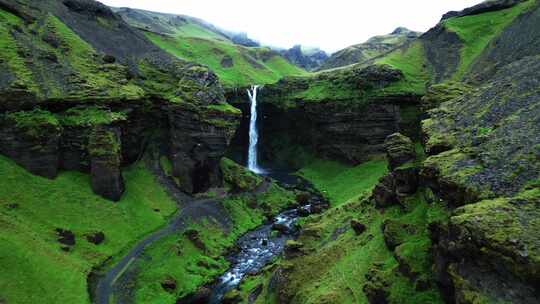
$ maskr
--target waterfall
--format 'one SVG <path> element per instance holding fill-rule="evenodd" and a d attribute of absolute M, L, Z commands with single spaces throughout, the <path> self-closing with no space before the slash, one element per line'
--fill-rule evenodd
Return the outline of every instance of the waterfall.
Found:
<path fill-rule="evenodd" d="M 248 169 L 253 172 L 258 174 L 265 173 L 263 169 L 259 167 L 258 163 L 257 154 L 258 135 L 257 124 L 257 92 L 260 86 L 256 85 L 251 87 L 251 90 L 247 90 L 251 103 L 251 107 L 250 114 L 251 114 L 249 130 L 249 139 L 248 162 Z"/>

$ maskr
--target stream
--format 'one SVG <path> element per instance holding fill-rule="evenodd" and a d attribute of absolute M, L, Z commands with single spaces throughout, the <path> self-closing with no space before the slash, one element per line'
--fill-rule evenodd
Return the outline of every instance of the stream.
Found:
<path fill-rule="evenodd" d="M 308 214 L 310 210 L 310 205 L 306 205 L 295 209 L 285 211 L 276 216 L 272 222 L 263 225 L 241 237 L 236 243 L 238 250 L 226 259 L 232 264 L 228 271 L 224 273 L 212 287 L 212 293 L 209 304 L 218 304 L 227 292 L 237 287 L 245 276 L 249 274 L 255 274 L 282 252 L 287 241 L 295 238 L 297 230 L 295 223 L 300 216 L 299 210 L 304 209 Z M 274 234 L 275 228 L 279 228 L 279 232 Z"/>

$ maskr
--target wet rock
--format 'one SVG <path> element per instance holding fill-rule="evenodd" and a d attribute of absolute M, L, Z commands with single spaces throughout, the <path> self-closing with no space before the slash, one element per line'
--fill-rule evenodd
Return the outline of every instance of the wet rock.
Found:
<path fill-rule="evenodd" d="M 88 148 L 91 161 L 91 182 L 92 190 L 97 194 L 107 199 L 114 201 L 119 201 L 125 189 L 124 182 L 121 171 L 121 167 L 122 161 L 121 156 L 121 147 L 120 130 L 116 127 L 100 125 L 95 127 L 91 134 Z"/>
<path fill-rule="evenodd" d="M 237 289 L 233 289 L 225 294 L 221 302 L 223 304 L 234 304 L 241 303 L 243 299 L 242 298 L 240 293 Z"/>
<path fill-rule="evenodd" d="M 287 224 L 283 223 L 276 223 L 272 225 L 272 230 L 274 230 L 284 234 L 288 234 L 289 233 L 291 229 Z"/>
<path fill-rule="evenodd" d="M 176 289 L 177 288 L 177 284 L 176 280 L 172 277 L 171 276 L 167 276 L 160 283 L 162 287 L 165 291 L 169 293 L 173 293 Z"/>
<path fill-rule="evenodd" d="M 74 246 L 76 242 L 74 233 L 69 230 L 58 228 L 54 230 L 56 231 L 58 238 L 58 242 L 64 245 L 70 246 Z"/>
<path fill-rule="evenodd" d="M 366 231 L 367 227 L 362 223 L 357 220 L 353 219 L 350 223 L 352 228 L 354 231 L 356 235 L 360 235 Z"/>
<path fill-rule="evenodd" d="M 202 239 L 201 241 L 200 235 L 198 231 L 193 229 L 189 229 L 185 231 L 184 234 L 195 246 L 196 247 L 203 251 L 206 250 L 206 246 L 203 241 Z"/>
<path fill-rule="evenodd" d="M 303 243 L 296 241 L 292 240 L 288 240 L 285 245 L 284 250 L 284 255 L 286 259 L 289 259 L 300 256 L 304 254 L 303 249 Z"/>
<path fill-rule="evenodd" d="M 386 138 L 384 144 L 386 149 L 387 157 L 389 164 L 390 170 L 393 170 L 407 163 L 414 161 L 416 158 L 416 154 L 414 145 L 411 139 L 399 133 L 394 133 Z"/>
<path fill-rule="evenodd" d="M 86 235 L 86 240 L 87 238 L 88 242 L 98 245 L 104 242 L 105 238 L 105 234 L 102 232 L 94 232 Z"/>

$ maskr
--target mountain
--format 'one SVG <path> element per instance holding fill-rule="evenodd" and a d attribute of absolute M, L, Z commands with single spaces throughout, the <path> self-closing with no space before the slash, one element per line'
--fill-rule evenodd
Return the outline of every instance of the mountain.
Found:
<path fill-rule="evenodd" d="M 255 84 L 263 84 L 275 82 L 284 76 L 299 75 L 305 73 L 302 69 L 288 62 L 278 53 L 266 47 L 259 47 L 258 43 L 251 40 L 243 33 L 234 33 L 220 29 L 202 20 L 187 16 L 159 13 L 127 8 L 114 8 L 113 10 L 129 24 L 137 28 L 149 39 L 157 45 L 171 54 L 185 60 L 195 62 L 209 66 L 218 76 L 223 84 L 228 87 L 248 86 Z"/>
<path fill-rule="evenodd" d="M 387 35 L 376 36 L 371 38 L 364 43 L 359 44 L 348 47 L 333 54 L 320 66 L 319 70 L 326 70 L 349 65 L 366 61 L 375 57 L 377 57 L 403 44 L 411 41 L 419 37 L 422 33 L 411 31 L 403 27 L 399 27 L 391 33 Z"/>
<path fill-rule="evenodd" d="M 325 60 L 327 60 L 328 56 L 325 52 L 317 48 L 310 48 L 299 45 L 297 45 L 292 48 L 287 50 L 282 50 L 280 53 L 290 62 L 309 71 L 317 70 Z"/>

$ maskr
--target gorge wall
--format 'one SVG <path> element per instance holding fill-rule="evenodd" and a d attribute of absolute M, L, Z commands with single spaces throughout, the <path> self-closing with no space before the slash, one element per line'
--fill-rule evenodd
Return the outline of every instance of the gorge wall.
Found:
<path fill-rule="evenodd" d="M 124 190 L 121 171 L 123 167 L 137 161 L 149 147 L 169 158 L 179 187 L 186 192 L 200 192 L 221 182 L 218 164 L 239 122 L 239 112 L 225 103 L 223 92 L 217 76 L 205 67 L 188 63 L 170 56 L 124 22 L 107 7 L 95 1 L 77 0 L 59 1 L 0 1 L 1 40 L 6 51 L 0 55 L 1 145 L 0 152 L 10 157 L 32 173 L 54 179 L 59 170 L 77 170 L 90 173 L 92 177 L 91 186 L 95 192 L 111 200 L 119 200 Z"/>

